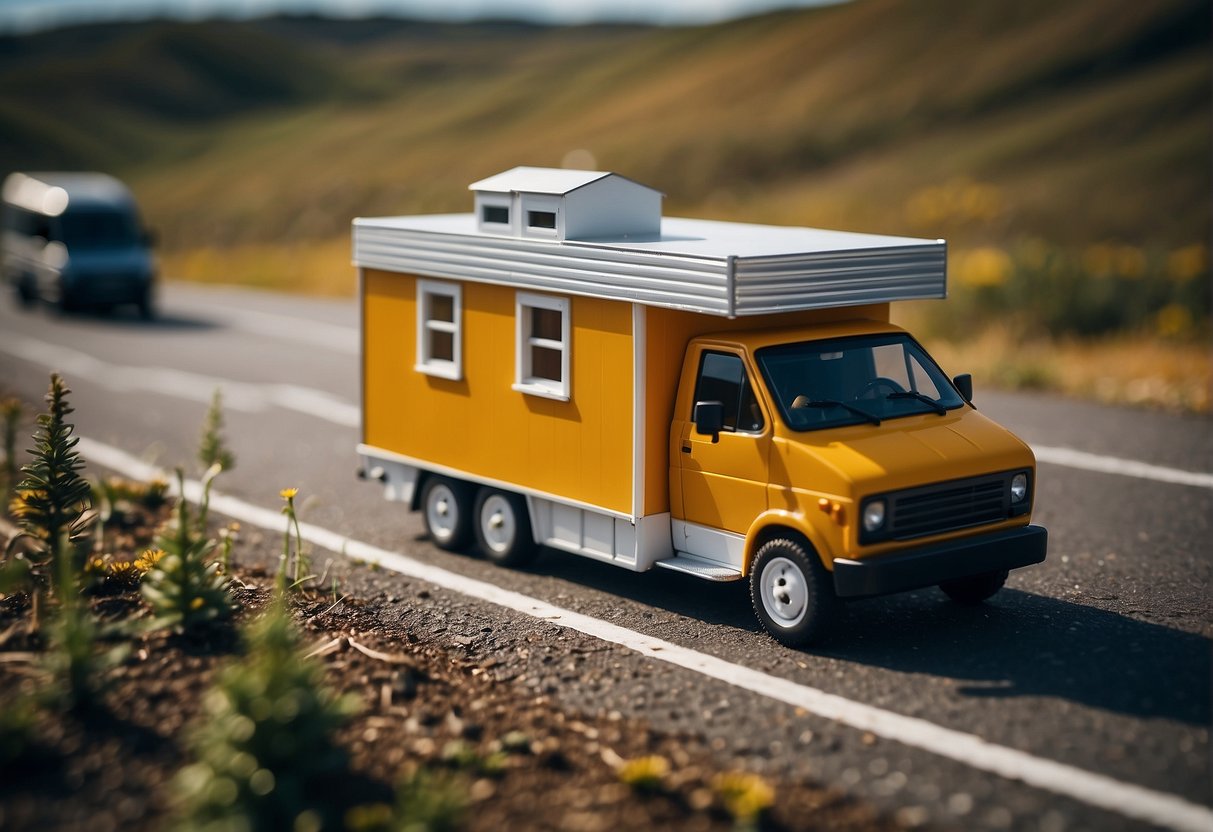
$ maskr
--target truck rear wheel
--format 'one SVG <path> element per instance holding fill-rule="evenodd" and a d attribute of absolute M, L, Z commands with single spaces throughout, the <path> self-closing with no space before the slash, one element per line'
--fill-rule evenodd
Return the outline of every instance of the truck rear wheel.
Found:
<path fill-rule="evenodd" d="M 764 544 L 756 555 L 750 577 L 751 600 L 757 617 L 768 633 L 785 645 L 802 646 L 819 639 L 824 635 L 836 600 L 828 573 L 812 548 L 794 539 L 778 538 Z"/>
<path fill-rule="evenodd" d="M 942 582 L 938 587 L 955 602 L 965 605 L 975 605 L 980 604 L 994 595 L 1003 587 L 1008 576 L 1008 571 L 1003 570 Z"/>
<path fill-rule="evenodd" d="M 475 512 L 475 532 L 479 547 L 487 559 L 501 566 L 521 566 L 533 559 L 537 551 L 525 499 L 519 495 L 486 487 L 481 489 L 477 497 Z"/>
<path fill-rule="evenodd" d="M 427 532 L 435 545 L 445 550 L 457 550 L 466 547 L 471 535 L 472 517 L 471 493 L 468 484 L 444 477 L 432 476 L 426 480 L 422 496 L 422 513 Z"/>

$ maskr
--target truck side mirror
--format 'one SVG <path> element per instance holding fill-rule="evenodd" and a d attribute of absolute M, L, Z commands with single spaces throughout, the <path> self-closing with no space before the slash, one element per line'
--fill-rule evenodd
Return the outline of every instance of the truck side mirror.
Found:
<path fill-rule="evenodd" d="M 954 384 L 967 403 L 972 404 L 973 394 L 972 374 L 965 373 L 957 375 L 953 379 Z"/>
<path fill-rule="evenodd" d="M 719 436 L 724 424 L 724 404 L 719 401 L 702 401 L 696 403 L 695 408 L 694 423 L 696 432 L 703 435 L 709 435 L 713 443 L 718 442 Z"/>

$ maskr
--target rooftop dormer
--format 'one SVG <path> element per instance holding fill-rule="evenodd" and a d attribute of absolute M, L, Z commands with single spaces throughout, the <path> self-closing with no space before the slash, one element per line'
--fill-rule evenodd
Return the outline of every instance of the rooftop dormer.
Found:
<path fill-rule="evenodd" d="M 478 229 L 485 233 L 556 241 L 659 236 L 661 223 L 661 193 L 617 174 L 605 172 L 529 167 L 517 167 L 469 185 L 474 193 Z"/>

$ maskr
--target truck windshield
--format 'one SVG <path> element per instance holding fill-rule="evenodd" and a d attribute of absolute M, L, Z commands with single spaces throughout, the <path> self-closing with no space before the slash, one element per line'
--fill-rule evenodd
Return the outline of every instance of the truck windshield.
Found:
<path fill-rule="evenodd" d="M 84 248 L 123 248 L 135 245 L 139 239 L 139 229 L 135 217 L 129 212 L 117 210 L 87 210 L 69 211 L 57 218 L 57 238 L 71 247 Z"/>
<path fill-rule="evenodd" d="M 926 413 L 943 414 L 965 403 L 942 371 L 922 348 L 902 332 L 795 343 L 759 349 L 756 354 L 758 364 L 785 423 L 794 430 L 805 431 L 890 419 Z"/>

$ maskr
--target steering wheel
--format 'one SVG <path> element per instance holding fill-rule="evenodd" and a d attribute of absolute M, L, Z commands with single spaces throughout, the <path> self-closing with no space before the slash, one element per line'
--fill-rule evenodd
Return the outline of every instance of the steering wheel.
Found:
<path fill-rule="evenodd" d="M 854 400 L 875 398 L 882 389 L 888 391 L 881 396 L 889 393 L 896 393 L 905 392 L 905 388 L 895 381 L 886 377 L 876 377 L 865 384 L 863 388 L 854 396 Z"/>

